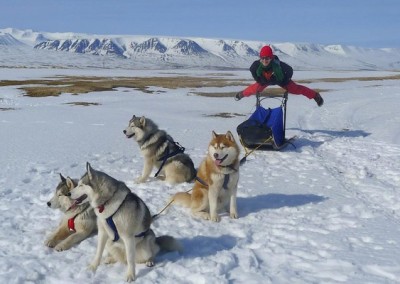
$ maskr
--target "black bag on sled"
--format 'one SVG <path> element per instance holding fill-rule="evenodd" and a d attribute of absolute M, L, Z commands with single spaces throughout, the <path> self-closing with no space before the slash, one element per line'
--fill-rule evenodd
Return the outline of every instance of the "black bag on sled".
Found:
<path fill-rule="evenodd" d="M 274 108 L 264 108 L 260 103 L 259 94 L 257 94 L 257 104 L 256 109 L 252 115 L 245 121 L 237 126 L 237 132 L 244 147 L 252 149 L 258 147 L 262 149 L 266 149 L 271 148 L 276 150 L 281 148 L 285 143 L 285 124 L 286 114 L 285 116 L 286 108 L 287 94 L 285 92 L 281 106 Z"/>

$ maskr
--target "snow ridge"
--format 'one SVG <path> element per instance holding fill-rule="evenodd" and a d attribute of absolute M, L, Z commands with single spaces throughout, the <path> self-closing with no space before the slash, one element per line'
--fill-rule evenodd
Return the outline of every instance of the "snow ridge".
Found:
<path fill-rule="evenodd" d="M 171 67 L 175 66 L 194 67 L 248 68 L 252 61 L 257 59 L 259 49 L 266 44 L 271 44 L 275 53 L 281 60 L 289 62 L 295 69 L 312 70 L 324 69 L 337 70 L 390 70 L 394 71 L 400 69 L 400 49 L 377 49 L 338 45 L 323 45 L 312 43 L 270 43 L 258 41 L 250 41 L 226 39 L 184 38 L 157 36 L 111 35 L 101 35 L 70 33 L 57 33 L 35 32 L 31 30 L 19 30 L 11 28 L 0 29 L 0 47 L 11 49 L 23 45 L 27 45 L 35 50 L 55 51 L 82 54 L 98 55 L 130 60 L 128 64 L 135 65 L 140 63 L 146 66 L 165 65 Z"/>

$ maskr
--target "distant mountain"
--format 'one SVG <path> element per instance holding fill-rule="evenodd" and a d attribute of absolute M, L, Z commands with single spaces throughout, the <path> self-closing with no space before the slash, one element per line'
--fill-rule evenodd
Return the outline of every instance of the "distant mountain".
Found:
<path fill-rule="evenodd" d="M 110 55 L 123 56 L 124 50 L 110 39 L 99 39 L 83 39 L 51 40 L 47 40 L 35 45 L 34 48 L 37 49 L 49 50 L 64 51 L 79 53 L 87 53 L 97 55 Z"/>
<path fill-rule="evenodd" d="M 159 67 L 216 68 L 248 68 L 252 62 L 258 58 L 258 51 L 266 42 L 221 39 L 189 38 L 142 36 L 96 35 L 72 33 L 57 33 L 35 32 L 31 30 L 20 30 L 9 28 L 0 30 L 0 48 L 21 50 L 21 47 L 27 47 L 37 51 L 60 52 L 59 55 L 70 53 L 102 56 L 101 64 L 109 67 L 140 68 L 146 67 L 153 68 Z M 299 70 L 400 70 L 400 49 L 388 48 L 377 49 L 338 45 L 323 45 L 312 43 L 269 43 L 281 60 L 288 63 Z M 89 61 L 91 66 L 98 65 L 99 60 L 85 58 L 85 65 Z M 63 65 L 62 59 L 58 59 L 56 65 Z M 43 64 L 51 64 L 50 61 Z M 74 64 L 79 64 L 78 60 Z"/>
<path fill-rule="evenodd" d="M 8 33 L 2 34 L 0 31 L 0 46 L 18 46 L 25 45 L 20 41 L 18 40 L 10 34 Z"/>
<path fill-rule="evenodd" d="M 163 44 L 162 44 L 158 38 L 152 38 L 140 43 L 133 42 L 130 44 L 130 48 L 133 53 L 150 53 L 152 52 L 162 54 L 166 52 L 167 51 L 167 47 Z"/>

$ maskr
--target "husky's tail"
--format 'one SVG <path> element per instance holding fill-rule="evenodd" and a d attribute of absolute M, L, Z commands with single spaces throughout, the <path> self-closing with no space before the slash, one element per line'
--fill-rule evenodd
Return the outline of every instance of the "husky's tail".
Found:
<path fill-rule="evenodd" d="M 160 214 L 170 206 L 173 204 L 175 204 L 186 207 L 190 207 L 191 203 L 191 195 L 187 192 L 179 192 L 169 199 L 167 205 L 161 210 L 156 214 L 152 216 L 152 221 L 156 219 Z"/>
<path fill-rule="evenodd" d="M 159 247 L 160 247 L 161 251 L 171 252 L 174 251 L 181 253 L 183 252 L 183 247 L 180 242 L 173 237 L 172 236 L 164 235 L 165 236 L 156 237 L 156 242 Z"/>
<path fill-rule="evenodd" d="M 171 200 L 173 203 L 174 204 L 186 207 L 190 207 L 191 205 L 191 194 L 187 192 L 177 192 L 171 199 Z"/>

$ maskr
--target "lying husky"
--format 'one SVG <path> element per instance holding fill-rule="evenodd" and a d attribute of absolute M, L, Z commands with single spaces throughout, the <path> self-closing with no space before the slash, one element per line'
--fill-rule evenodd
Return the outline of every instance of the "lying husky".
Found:
<path fill-rule="evenodd" d="M 59 209 L 65 213 L 60 224 L 57 228 L 48 238 L 45 242 L 45 245 L 52 248 L 54 247 L 56 251 L 61 251 L 70 249 L 74 245 L 89 237 L 97 228 L 96 216 L 93 209 L 89 204 L 84 204 L 77 206 L 70 210 L 68 210 L 74 202 L 69 196 L 70 194 L 70 190 L 76 186 L 77 182 L 68 177 L 66 178 L 60 174 L 61 181 L 59 183 L 56 188 L 55 194 L 47 204 L 50 208 Z"/>
<path fill-rule="evenodd" d="M 168 251 L 181 251 L 181 247 L 178 241 L 172 237 L 164 236 L 156 238 L 154 233 L 150 227 L 152 220 L 149 210 L 145 203 L 136 195 L 122 182 L 115 179 L 100 171 L 94 170 L 88 162 L 86 168 L 87 171 L 79 181 L 77 186 L 71 190 L 71 197 L 75 202 L 72 207 L 88 202 L 94 209 L 97 216 L 98 230 L 98 241 L 96 254 L 90 266 L 91 269 L 95 271 L 100 263 L 105 246 L 109 255 L 106 259 L 105 263 L 112 263 L 118 261 L 128 265 L 126 279 L 129 282 L 135 280 L 135 263 L 146 263 L 147 266 L 153 266 L 156 254 L 162 249 Z"/>
<path fill-rule="evenodd" d="M 201 164 L 198 171 L 196 180 L 191 194 L 185 192 L 181 192 L 174 195 L 173 202 L 191 208 L 193 215 L 214 221 L 219 223 L 220 219 L 218 213 L 221 209 L 226 208 L 232 218 L 238 218 L 236 198 L 237 194 L 237 187 L 239 176 L 239 156 L 240 150 L 230 130 L 225 134 L 217 134 L 213 131 L 211 140 L 208 147 L 208 154 Z"/>
<path fill-rule="evenodd" d="M 177 143 L 173 141 L 172 137 L 168 135 L 165 131 L 159 129 L 157 125 L 151 120 L 143 116 L 139 118 L 140 117 L 133 116 L 129 123 L 128 127 L 123 132 L 127 138 L 134 138 L 138 144 L 144 159 L 144 165 L 142 174 L 136 181 L 139 183 L 145 182 L 149 177 L 153 167 L 157 167 L 158 171 L 155 176 L 161 175 L 167 183 L 174 184 L 192 181 L 196 174 L 193 162 L 189 156 L 183 152 L 184 148 Z"/>

